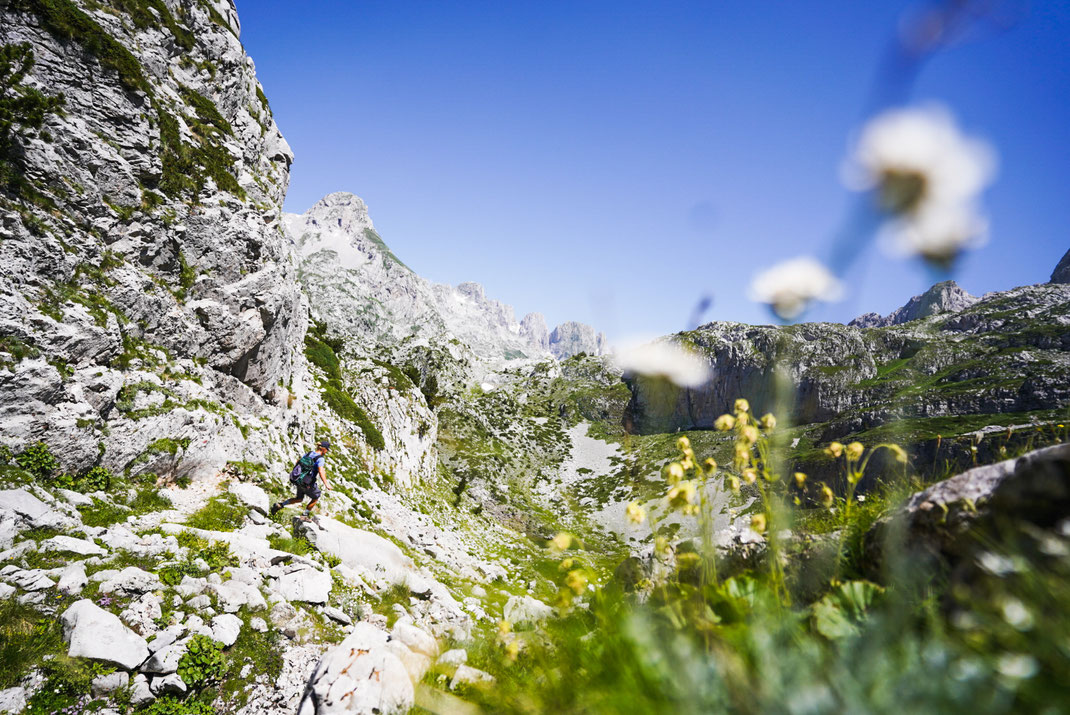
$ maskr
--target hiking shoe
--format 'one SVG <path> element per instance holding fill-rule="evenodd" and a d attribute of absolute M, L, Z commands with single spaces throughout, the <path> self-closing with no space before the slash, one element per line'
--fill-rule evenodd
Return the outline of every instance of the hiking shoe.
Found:
<path fill-rule="evenodd" d="M 316 515 L 306 511 L 304 517 L 305 521 L 309 521 L 317 525 L 317 526 L 321 526 L 321 523 Z"/>
<path fill-rule="evenodd" d="M 270 510 L 270 516 L 274 516 L 282 507 L 281 503 L 277 502 L 271 505 Z"/>

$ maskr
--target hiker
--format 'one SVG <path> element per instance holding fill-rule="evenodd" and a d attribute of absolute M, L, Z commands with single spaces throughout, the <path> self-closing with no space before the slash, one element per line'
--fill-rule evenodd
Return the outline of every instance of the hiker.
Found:
<path fill-rule="evenodd" d="M 318 524 L 318 518 L 313 515 L 312 511 L 321 496 L 321 492 L 316 482 L 317 476 L 322 480 L 325 489 L 332 490 L 325 476 L 325 457 L 330 448 L 330 443 L 327 439 L 319 442 L 315 449 L 302 456 L 291 471 L 290 480 L 297 490 L 297 495 L 291 499 L 273 504 L 271 508 L 272 516 L 286 506 L 297 503 L 302 503 L 307 495 L 311 500 L 305 510 L 304 519 L 313 521 Z"/>

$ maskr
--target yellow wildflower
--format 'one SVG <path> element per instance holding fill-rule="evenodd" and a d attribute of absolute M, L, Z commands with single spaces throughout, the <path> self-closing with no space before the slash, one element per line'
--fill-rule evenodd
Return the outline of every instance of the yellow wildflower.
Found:
<path fill-rule="evenodd" d="M 505 635 L 511 632 L 511 622 L 504 620 L 500 620 L 498 625 L 499 635 Z"/>
<path fill-rule="evenodd" d="M 505 653 L 508 659 L 513 662 L 517 660 L 520 649 L 520 640 L 515 638 L 505 645 Z"/>
<path fill-rule="evenodd" d="M 707 458 L 704 463 L 707 471 L 713 473 L 717 468 L 717 462 L 712 458 Z"/>
<path fill-rule="evenodd" d="M 743 479 L 747 484 L 754 484 L 757 480 L 758 473 L 756 469 L 752 468 L 744 469 L 742 473 Z"/>
<path fill-rule="evenodd" d="M 750 525 L 752 530 L 760 534 L 765 532 L 767 527 L 767 520 L 764 513 L 760 513 L 752 516 Z"/>
<path fill-rule="evenodd" d="M 569 572 L 566 578 L 566 584 L 576 595 L 580 595 L 587 587 L 588 583 L 588 579 L 582 570 L 576 569 Z"/>
<path fill-rule="evenodd" d="M 893 454 L 897 462 L 904 464 L 908 463 L 908 456 L 905 450 L 900 446 L 896 444 L 890 444 L 886 446 Z"/>
<path fill-rule="evenodd" d="M 668 466 L 667 473 L 667 480 L 670 485 L 676 485 L 684 476 L 684 468 L 679 462 L 673 462 Z"/>
<path fill-rule="evenodd" d="M 640 524 L 645 520 L 646 516 L 645 510 L 636 502 L 633 501 L 626 506 L 626 513 L 630 521 L 635 524 Z"/>
<path fill-rule="evenodd" d="M 685 457 L 680 463 L 681 467 L 686 471 L 689 471 L 693 469 L 695 465 L 691 457 Z"/>
<path fill-rule="evenodd" d="M 740 414 L 749 412 L 750 408 L 749 403 L 746 399 L 740 398 L 735 401 L 734 408 L 736 413 Z"/>
<path fill-rule="evenodd" d="M 865 448 L 860 442 L 851 442 L 846 448 L 846 453 L 848 461 L 858 461 L 863 455 Z"/>
<path fill-rule="evenodd" d="M 737 469 L 740 469 L 749 462 L 751 454 L 750 450 L 750 446 L 742 442 L 737 442 L 735 446 L 734 455 L 734 463 Z"/>
<path fill-rule="evenodd" d="M 822 502 L 826 508 L 831 508 L 834 503 L 834 493 L 827 485 L 823 484 L 821 488 Z"/>
<path fill-rule="evenodd" d="M 729 475 L 727 479 L 731 490 L 735 493 L 739 493 L 741 486 L 740 479 L 733 475 Z"/>
<path fill-rule="evenodd" d="M 566 532 L 560 532 L 551 540 L 551 546 L 558 551 L 563 551 L 569 548 L 572 544 L 572 536 Z"/>
<path fill-rule="evenodd" d="M 682 452 L 691 448 L 690 442 L 687 436 L 680 436 L 677 441 L 677 446 Z"/>
<path fill-rule="evenodd" d="M 845 446 L 841 443 L 833 441 L 825 449 L 825 454 L 833 458 L 839 458 L 842 454 Z"/>
<path fill-rule="evenodd" d="M 796 484 L 800 489 L 804 487 L 807 477 L 806 473 L 799 472 L 794 473 L 794 477 Z"/>
<path fill-rule="evenodd" d="M 714 425 L 715 429 L 724 432 L 731 431 L 735 426 L 735 419 L 732 415 L 724 414 L 715 420 Z"/>
<path fill-rule="evenodd" d="M 654 544 L 655 552 L 662 555 L 668 555 L 671 551 L 671 546 L 667 538 L 663 536 L 656 536 Z"/>
<path fill-rule="evenodd" d="M 740 432 L 740 438 L 750 444 L 754 444 L 758 441 L 759 433 L 757 428 L 752 425 L 745 425 Z"/>
<path fill-rule="evenodd" d="M 574 564 L 574 558 L 565 558 L 559 565 L 559 570 L 563 572 L 568 571 L 572 569 Z"/>
<path fill-rule="evenodd" d="M 775 429 L 777 422 L 776 417 L 772 413 L 768 413 L 761 418 L 761 424 L 762 428 L 768 431 Z"/>
<path fill-rule="evenodd" d="M 676 510 L 680 510 L 688 513 L 696 494 L 696 489 L 692 480 L 685 480 L 672 487 L 668 493 L 668 499 L 670 507 Z"/>

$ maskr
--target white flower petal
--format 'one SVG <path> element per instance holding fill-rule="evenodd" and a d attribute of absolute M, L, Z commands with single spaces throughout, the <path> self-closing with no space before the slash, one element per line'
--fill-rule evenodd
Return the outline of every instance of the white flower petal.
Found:
<path fill-rule="evenodd" d="M 697 352 L 667 340 L 653 342 L 620 348 L 614 357 L 619 368 L 625 373 L 664 378 L 681 387 L 699 387 L 708 381 L 710 373 L 708 364 Z"/>
<path fill-rule="evenodd" d="M 955 203 L 972 201 L 994 178 L 997 163 L 995 152 L 986 142 L 963 135 L 948 111 L 938 106 L 892 110 L 875 117 L 863 128 L 853 159 L 853 166 L 844 172 L 850 188 L 874 189 L 890 174 L 899 173 L 917 174 L 925 179 L 924 202 Z"/>
<path fill-rule="evenodd" d="M 828 269 L 811 257 L 800 257 L 785 261 L 761 272 L 753 279 L 748 291 L 750 299 L 759 302 L 769 304 L 780 317 L 789 319 L 799 316 L 813 300 L 834 301 L 839 299 L 843 292 L 843 285 Z"/>

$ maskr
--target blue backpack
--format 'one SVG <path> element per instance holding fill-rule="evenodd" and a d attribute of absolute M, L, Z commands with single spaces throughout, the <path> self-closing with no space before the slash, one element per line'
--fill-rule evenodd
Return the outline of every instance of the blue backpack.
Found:
<path fill-rule="evenodd" d="M 317 475 L 317 462 L 319 455 L 314 451 L 310 451 L 300 458 L 292 469 L 290 477 L 290 481 L 293 485 L 307 487 L 313 484 Z"/>

